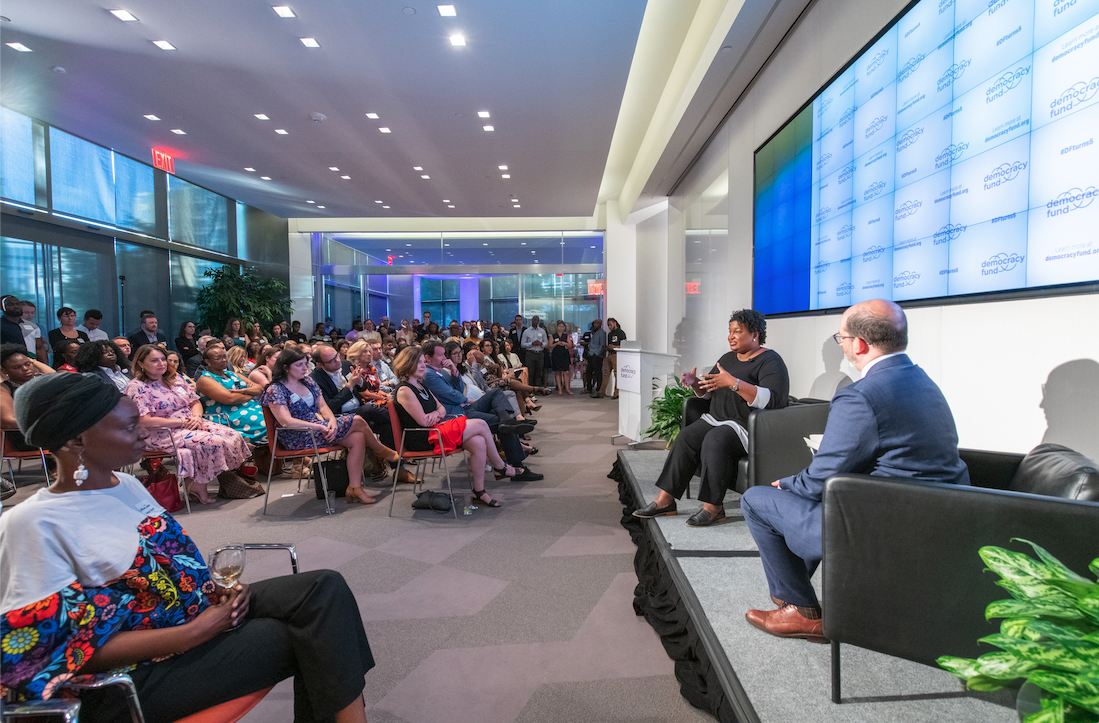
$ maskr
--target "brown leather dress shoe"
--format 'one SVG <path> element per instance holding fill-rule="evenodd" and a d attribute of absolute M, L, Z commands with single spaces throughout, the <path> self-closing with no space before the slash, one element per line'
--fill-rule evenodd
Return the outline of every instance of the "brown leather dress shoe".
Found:
<path fill-rule="evenodd" d="M 749 610 L 745 616 L 749 623 L 755 627 L 777 637 L 803 639 L 811 642 L 822 643 L 829 643 L 828 639 L 823 634 L 823 619 L 807 619 L 794 605 L 788 604 L 784 607 L 771 611 Z"/>

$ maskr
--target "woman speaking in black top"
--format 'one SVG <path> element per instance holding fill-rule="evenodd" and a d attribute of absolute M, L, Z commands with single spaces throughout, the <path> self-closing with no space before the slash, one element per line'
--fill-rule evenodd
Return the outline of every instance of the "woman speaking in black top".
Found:
<path fill-rule="evenodd" d="M 634 513 L 638 518 L 677 514 L 676 502 L 687 489 L 690 480 L 701 461 L 701 485 L 698 497 L 704 507 L 688 519 L 687 524 L 694 527 L 708 526 L 725 518 L 723 500 L 727 485 L 734 480 L 738 460 L 746 455 L 748 446 L 747 421 L 752 409 L 787 407 L 789 396 L 789 375 L 783 360 L 777 352 L 762 346 L 766 338 L 766 322 L 762 314 L 754 310 L 744 309 L 733 313 L 730 319 L 728 340 L 731 351 L 721 357 L 709 374 L 697 375 L 697 367 L 682 375 L 682 384 L 693 387 L 695 394 L 711 400 L 709 412 L 680 431 L 656 484 L 661 489 L 654 502 Z"/>

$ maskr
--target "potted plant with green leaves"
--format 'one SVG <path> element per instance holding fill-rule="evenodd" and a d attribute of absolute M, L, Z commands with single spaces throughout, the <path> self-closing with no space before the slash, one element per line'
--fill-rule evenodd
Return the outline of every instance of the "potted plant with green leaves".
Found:
<path fill-rule="evenodd" d="M 651 439 L 662 439 L 666 441 L 666 448 L 669 448 L 682 428 L 682 409 L 684 399 L 689 395 L 693 396 L 695 392 L 689 387 L 683 386 L 678 376 L 672 375 L 672 382 L 666 385 L 663 395 L 654 399 L 648 408 L 651 412 L 651 425 L 641 433 Z M 654 391 L 660 387 L 654 382 L 653 387 Z"/>
<path fill-rule="evenodd" d="M 238 267 L 227 265 L 208 269 L 203 274 L 211 279 L 197 294 L 196 303 L 199 319 L 218 335 L 232 317 L 240 319 L 246 324 L 258 321 L 265 330 L 273 324 L 289 319 L 292 309 L 287 285 L 279 279 L 260 277 L 254 267 Z"/>
<path fill-rule="evenodd" d="M 1077 574 L 1040 546 L 1026 540 L 1017 539 L 1032 546 L 1038 558 L 993 546 L 982 547 L 978 553 L 990 569 L 1002 577 L 997 583 L 1011 594 L 1011 599 L 995 601 L 986 608 L 986 619 L 1002 618 L 1000 632 L 979 640 L 1001 649 L 973 659 L 943 656 L 936 660 L 940 666 L 967 681 L 967 689 L 989 691 L 1007 687 L 1020 678 L 1025 678 L 1024 689 L 1036 690 L 1035 709 L 1024 713 L 1022 692 L 1020 696 L 1020 717 L 1027 723 L 1071 723 L 1099 721 L 1099 583 Z M 1099 577 L 1098 557 L 1089 564 L 1090 573 Z"/>

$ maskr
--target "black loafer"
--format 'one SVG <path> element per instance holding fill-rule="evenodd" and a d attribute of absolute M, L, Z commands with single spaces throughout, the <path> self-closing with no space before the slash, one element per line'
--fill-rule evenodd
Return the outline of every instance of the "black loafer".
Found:
<path fill-rule="evenodd" d="M 498 426 L 498 431 L 501 433 L 522 434 L 526 434 L 534 430 L 534 425 L 526 421 L 511 420 L 502 422 Z"/>
<path fill-rule="evenodd" d="M 723 507 L 716 513 L 711 513 L 703 508 L 690 517 L 687 522 L 687 525 L 693 527 L 703 527 L 712 525 L 726 520 L 726 515 Z"/>
<path fill-rule="evenodd" d="M 658 516 L 673 516 L 677 515 L 677 509 L 676 502 L 674 501 L 666 507 L 657 507 L 655 502 L 649 503 L 648 505 L 633 512 L 633 516 L 641 518 L 652 518 Z"/>
<path fill-rule="evenodd" d="M 544 475 L 530 471 L 529 468 L 523 467 L 521 473 L 511 478 L 512 481 L 518 481 L 522 482 L 531 481 L 538 481 L 544 479 Z"/>

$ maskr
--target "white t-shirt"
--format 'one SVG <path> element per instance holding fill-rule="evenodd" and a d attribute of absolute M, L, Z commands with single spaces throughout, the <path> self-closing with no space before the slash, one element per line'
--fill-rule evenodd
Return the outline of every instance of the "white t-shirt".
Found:
<path fill-rule="evenodd" d="M 54 493 L 44 488 L 0 517 L 0 614 L 5 614 L 51 596 L 78 580 L 82 586 L 100 586 L 118 577 L 132 566 L 139 547 L 138 525 L 146 518 L 165 515 L 165 511 L 134 476 L 115 471 L 120 484 L 107 489 Z"/>
<path fill-rule="evenodd" d="M 35 339 L 43 338 L 40 327 L 36 323 L 21 320 L 20 324 L 25 344 L 30 352 L 36 353 L 37 348 Z"/>
<path fill-rule="evenodd" d="M 109 335 L 100 328 L 93 330 L 88 330 L 83 324 L 75 327 L 76 330 L 85 332 L 91 342 L 92 341 L 109 340 Z"/>

